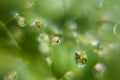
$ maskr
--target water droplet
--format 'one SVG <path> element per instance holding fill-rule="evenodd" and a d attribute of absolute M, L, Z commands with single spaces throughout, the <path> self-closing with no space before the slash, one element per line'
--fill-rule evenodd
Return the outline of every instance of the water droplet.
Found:
<path fill-rule="evenodd" d="M 104 74 L 106 70 L 104 65 L 101 63 L 97 63 L 94 67 L 94 75 L 96 78 L 96 79 L 100 80 L 104 80 Z"/>
<path fill-rule="evenodd" d="M 15 19 L 18 19 L 19 15 L 19 14 L 16 10 L 12 10 L 14 11 L 11 11 L 11 13 Z"/>
<path fill-rule="evenodd" d="M 77 38 L 79 34 L 77 33 L 79 32 L 73 32 L 73 37 Z"/>
<path fill-rule="evenodd" d="M 25 17 L 20 16 L 17 21 L 19 26 L 21 27 L 25 27 L 26 25 L 26 21 Z"/>
<path fill-rule="evenodd" d="M 48 54 L 49 52 L 49 48 L 48 43 L 47 43 L 43 41 L 39 43 L 39 47 L 38 48 L 40 52 L 44 54 Z"/>
<path fill-rule="evenodd" d="M 37 41 L 40 42 L 43 40 L 43 34 L 41 32 L 37 37 Z"/>
<path fill-rule="evenodd" d="M 49 36 L 48 35 L 44 33 L 45 34 L 40 33 L 37 37 L 37 41 L 39 42 L 43 41 L 47 43 L 49 42 Z"/>
<path fill-rule="evenodd" d="M 72 71 L 67 71 L 64 76 L 63 78 L 66 80 L 74 80 L 72 79 L 74 76 L 74 72 Z"/>
<path fill-rule="evenodd" d="M 53 39 L 53 45 L 57 44 L 58 46 L 60 43 L 60 37 L 58 36 L 53 36 L 52 41 Z"/>
<path fill-rule="evenodd" d="M 97 73 L 103 73 L 105 70 L 104 65 L 100 63 L 97 63 L 94 68 Z"/>
<path fill-rule="evenodd" d="M 45 61 L 47 65 L 51 65 L 52 64 L 52 60 L 51 57 L 47 57 L 45 60 Z"/>
<path fill-rule="evenodd" d="M 34 20 L 33 25 L 39 27 L 40 25 L 40 20 L 39 19 L 35 19 L 35 22 Z"/>
<path fill-rule="evenodd" d="M 77 23 L 72 21 L 73 22 L 69 22 L 68 26 L 70 30 L 76 30 L 77 28 Z"/>
<path fill-rule="evenodd" d="M 76 51 L 75 54 L 75 58 L 74 58 L 77 65 L 78 63 L 78 67 L 81 67 L 87 64 L 88 63 L 88 59 L 86 54 L 85 51 Z"/>
<path fill-rule="evenodd" d="M 20 16 L 19 15 L 18 13 L 15 13 L 14 16 L 16 19 Z"/>
<path fill-rule="evenodd" d="M 100 47 L 100 41 L 99 40 L 95 40 L 91 42 L 92 47 L 95 49 L 99 49 Z"/>
<path fill-rule="evenodd" d="M 45 20 L 36 18 L 31 25 L 32 26 L 40 27 L 44 27 L 44 29 L 47 25 Z"/>

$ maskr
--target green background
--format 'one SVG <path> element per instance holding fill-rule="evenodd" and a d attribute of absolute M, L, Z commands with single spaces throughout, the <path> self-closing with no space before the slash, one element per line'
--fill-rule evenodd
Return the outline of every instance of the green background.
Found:
<path fill-rule="evenodd" d="M 3 79 L 7 74 L 12 76 L 15 79 L 9 78 L 9 80 L 120 80 L 120 63 L 119 65 L 120 60 L 119 55 L 120 57 L 120 23 L 119 25 L 120 17 L 120 0 L 0 0 L 0 80 L 6 80 L 8 79 Z M 75 63 L 74 58 L 75 57 L 74 53 L 80 50 L 85 51 L 88 58 L 88 63 L 84 67 L 80 67 Z M 102 64 L 102 69 L 99 73 L 95 69 L 95 64 Z M 58 45 L 53 39 L 55 34 L 60 39 L 60 43 Z M 34 20 L 37 19 L 41 22 L 45 22 L 39 26 L 38 28 L 36 24 L 32 24 L 36 21 Z M 22 22 L 26 26 L 22 26 L 18 23 L 22 23 L 21 17 L 25 17 L 25 21 Z M 100 44 L 90 44 L 96 41 Z M 19 14 L 19 18 L 15 18 L 17 13 Z M 43 34 L 42 38 L 37 36 L 40 34 Z M 16 72 L 15 77 L 12 73 Z M 48 59 L 48 61 L 45 60 Z"/>

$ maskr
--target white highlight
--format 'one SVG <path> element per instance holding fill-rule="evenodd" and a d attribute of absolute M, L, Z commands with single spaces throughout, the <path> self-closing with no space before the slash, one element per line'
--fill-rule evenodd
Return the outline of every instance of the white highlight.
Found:
<path fill-rule="evenodd" d="M 120 23 L 120 22 L 119 22 L 115 24 L 113 29 L 113 33 L 116 35 L 118 35 L 116 31 L 117 28 Z"/>

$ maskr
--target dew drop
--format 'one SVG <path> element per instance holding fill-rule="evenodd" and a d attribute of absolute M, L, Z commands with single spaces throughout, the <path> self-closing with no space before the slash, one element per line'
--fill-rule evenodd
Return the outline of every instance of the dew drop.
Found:
<path fill-rule="evenodd" d="M 68 26 L 70 30 L 76 30 L 77 28 L 77 23 L 72 21 L 70 22 L 69 22 Z"/>
<path fill-rule="evenodd" d="M 73 71 L 67 71 L 63 77 L 65 80 L 73 80 L 73 79 L 75 75 Z"/>
<path fill-rule="evenodd" d="M 96 72 L 101 73 L 103 73 L 105 69 L 103 64 L 99 63 L 97 63 L 94 68 Z"/>
<path fill-rule="evenodd" d="M 59 45 L 60 43 L 60 37 L 55 35 L 55 37 L 54 35 L 52 39 L 53 43 L 51 44 L 55 45 L 55 44 Z"/>
<path fill-rule="evenodd" d="M 38 38 L 36 38 L 38 42 L 41 42 L 43 39 L 43 34 L 41 33 L 36 37 Z"/>
<path fill-rule="evenodd" d="M 75 62 L 78 66 L 79 67 L 83 67 L 88 63 L 88 59 L 85 51 L 76 51 L 75 54 L 75 58 L 74 56 Z"/>
<path fill-rule="evenodd" d="M 50 66 L 52 64 L 52 60 L 51 57 L 47 57 L 45 60 L 46 64 Z"/>
<path fill-rule="evenodd" d="M 99 40 L 95 40 L 91 42 L 92 47 L 95 49 L 99 49 L 100 47 L 100 41 Z"/>
<path fill-rule="evenodd" d="M 41 33 L 40 32 L 36 38 L 38 42 L 42 42 L 43 41 L 47 43 L 49 42 L 49 35 L 48 35 L 44 33 L 43 34 Z"/>
<path fill-rule="evenodd" d="M 48 43 L 44 42 L 46 41 L 41 41 L 43 42 L 39 43 L 38 48 L 39 51 L 44 54 L 48 54 L 49 52 L 49 48 Z"/>
<path fill-rule="evenodd" d="M 21 27 L 25 27 L 26 25 L 26 21 L 25 17 L 20 16 L 18 19 L 18 21 L 17 21 L 19 26 Z"/>
<path fill-rule="evenodd" d="M 20 16 L 18 12 L 16 10 L 12 10 L 14 11 L 11 11 L 11 13 L 13 17 L 13 18 L 18 19 L 19 15 Z"/>
<path fill-rule="evenodd" d="M 42 27 L 44 27 L 44 29 L 47 25 L 45 20 L 43 19 L 36 18 L 32 23 L 31 26 Z"/>

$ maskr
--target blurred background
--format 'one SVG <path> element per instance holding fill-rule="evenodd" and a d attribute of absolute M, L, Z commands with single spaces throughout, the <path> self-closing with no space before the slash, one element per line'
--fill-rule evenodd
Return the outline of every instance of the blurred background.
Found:
<path fill-rule="evenodd" d="M 120 57 L 120 8 L 119 10 L 120 4 L 120 0 L 0 0 L 0 80 L 120 80 L 120 63 L 119 65 L 120 60 L 119 55 Z M 87 59 L 87 63 L 83 64 L 79 63 L 76 63 L 76 58 L 75 51 L 84 51 Z"/>

